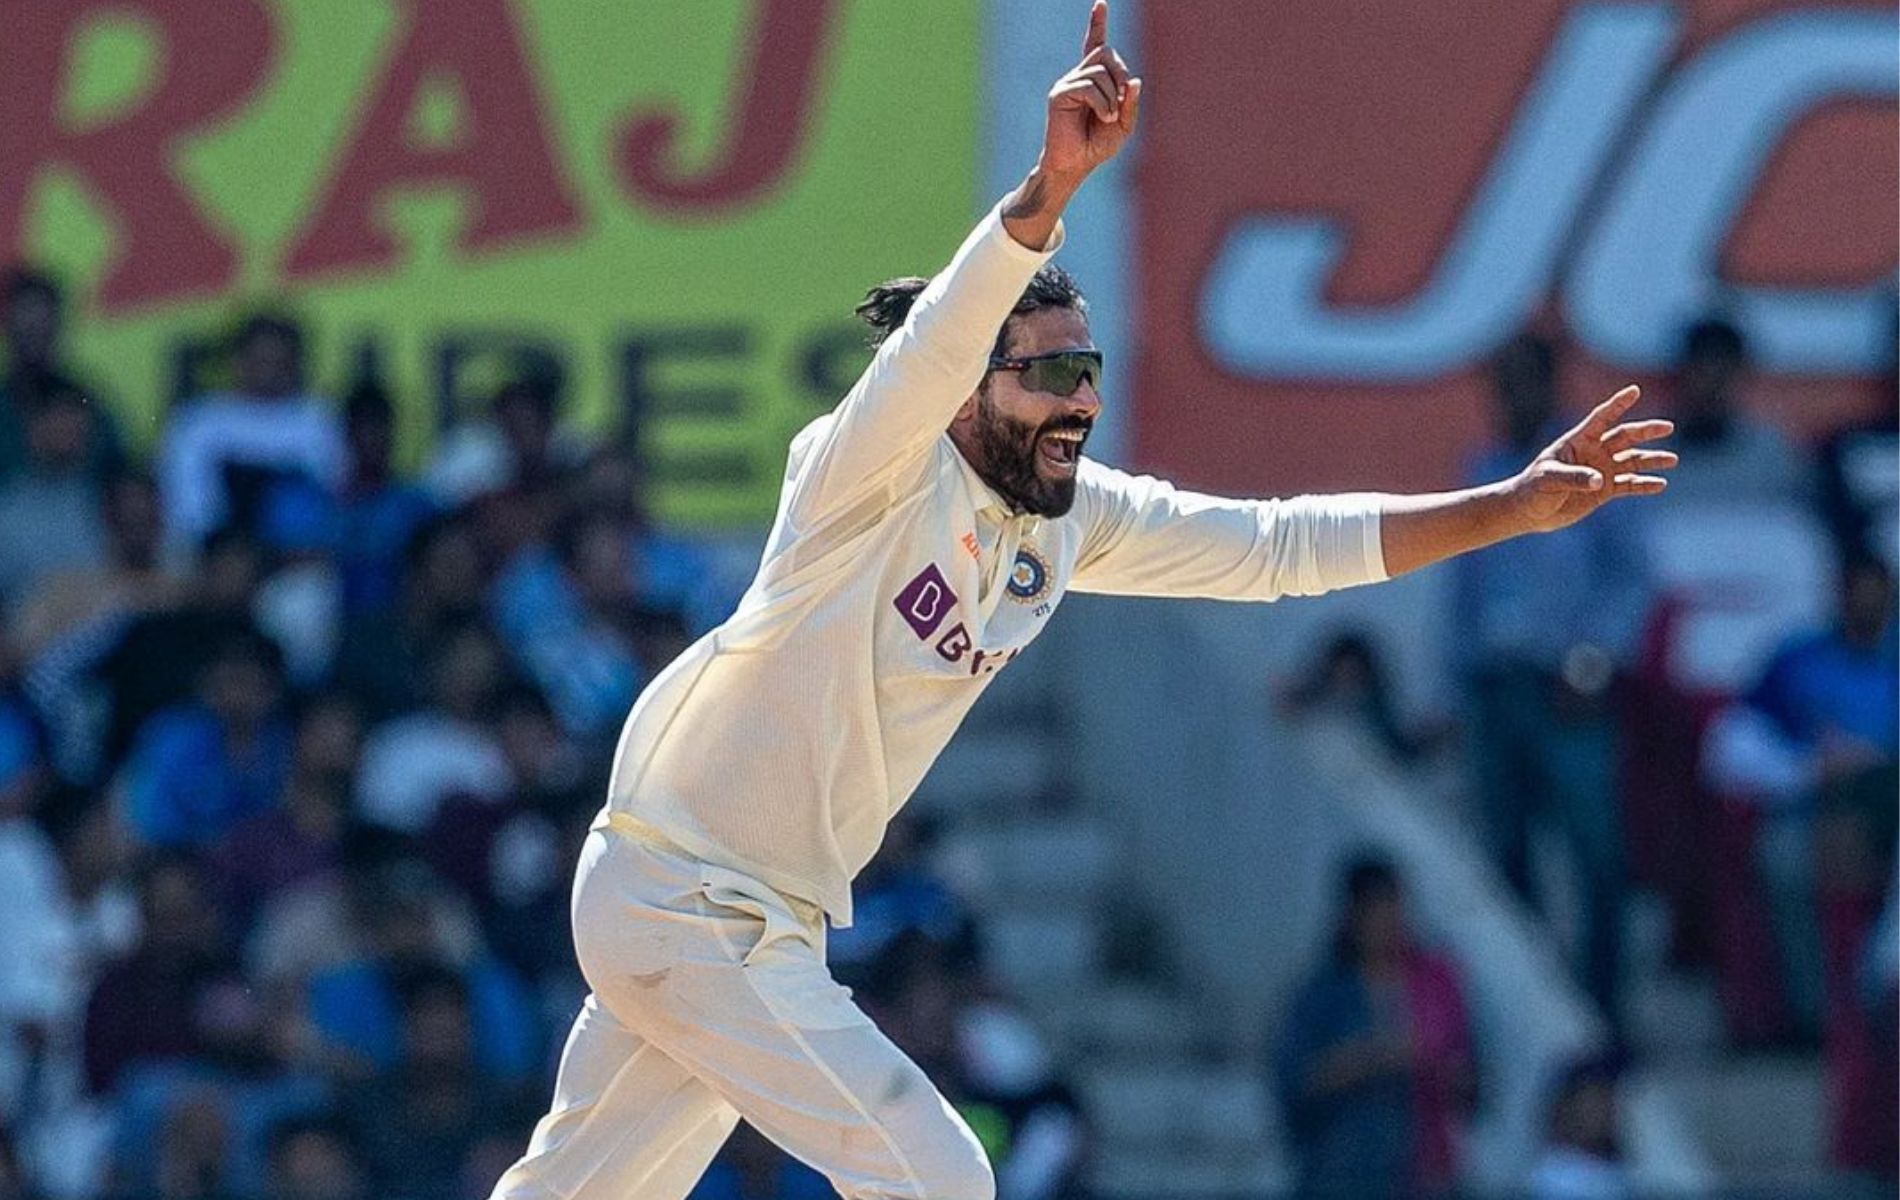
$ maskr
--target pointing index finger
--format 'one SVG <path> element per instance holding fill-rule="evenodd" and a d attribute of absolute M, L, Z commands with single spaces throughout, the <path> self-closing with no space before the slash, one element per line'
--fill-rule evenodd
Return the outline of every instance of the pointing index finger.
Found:
<path fill-rule="evenodd" d="M 1096 0 L 1091 9 L 1088 28 L 1083 45 L 1084 57 L 1098 48 L 1106 44 L 1106 30 L 1108 15 L 1108 6 L 1106 0 Z"/>

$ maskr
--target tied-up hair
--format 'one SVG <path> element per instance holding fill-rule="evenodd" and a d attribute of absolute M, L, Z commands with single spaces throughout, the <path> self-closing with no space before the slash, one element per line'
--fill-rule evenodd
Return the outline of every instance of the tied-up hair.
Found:
<path fill-rule="evenodd" d="M 871 346 L 878 347 L 904 323 L 917 298 L 930 281 L 921 277 L 903 277 L 886 281 L 870 289 L 853 311 L 869 328 L 868 340 Z M 1043 309 L 1068 308 L 1087 313 L 1087 303 L 1074 279 L 1060 267 L 1050 262 L 1039 268 L 1012 309 L 1012 317 Z M 994 354 L 1005 355 L 1009 324 L 1007 320 L 999 331 Z"/>

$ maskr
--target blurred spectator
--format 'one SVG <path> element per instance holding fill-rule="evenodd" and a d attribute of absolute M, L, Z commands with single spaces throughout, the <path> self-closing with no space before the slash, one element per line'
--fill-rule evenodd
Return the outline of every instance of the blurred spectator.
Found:
<path fill-rule="evenodd" d="M 161 709 L 189 700 L 214 652 L 240 638 L 263 639 L 250 611 L 264 566 L 259 547 L 248 535 L 225 529 L 208 537 L 187 594 L 177 606 L 139 614 L 104 650 L 91 671 L 104 686 L 111 720 L 101 749 L 107 761 L 119 761 L 148 720 Z"/>
<path fill-rule="evenodd" d="M 269 1150 L 269 1174 L 264 1200 L 370 1200 L 360 1150 L 341 1122 L 326 1117 L 307 1117 L 282 1123 L 271 1132 Z"/>
<path fill-rule="evenodd" d="M 1416 946 L 1408 931 L 1402 890 L 1395 868 L 1383 859 L 1363 858 L 1350 863 L 1343 878 L 1341 920 L 1329 955 L 1298 989 L 1277 1040 L 1273 1075 L 1299 1166 L 1302 1194 L 1317 1196 L 1408 1196 L 1444 1194 L 1457 1180 L 1459 1129 L 1471 1106 L 1475 1074 L 1462 990 L 1449 962 Z"/>
<path fill-rule="evenodd" d="M 108 404 L 100 403 L 98 392 L 80 382 L 64 358 L 63 346 L 65 298 L 54 278 L 28 267 L 16 266 L 7 273 L 0 294 L 0 333 L 4 336 L 7 355 L 7 374 L 0 381 L 0 480 L 20 469 L 27 456 L 26 414 L 34 405 L 36 396 L 52 386 L 73 390 L 86 399 L 94 415 L 94 436 L 88 444 L 86 469 L 97 478 L 116 470 L 123 458 L 119 433 Z"/>
<path fill-rule="evenodd" d="M 1560 1081 L 1550 1115 L 1548 1139 L 1533 1168 L 1527 1185 L 1531 1200 L 1628 1200 L 1635 1192 L 1622 1158 L 1617 1107 L 1618 1067 L 1609 1059 L 1593 1059 L 1572 1064 Z"/>
<path fill-rule="evenodd" d="M 1618 751 L 1610 685 L 1631 657 L 1649 598 L 1636 506 L 1611 505 L 1589 520 L 1556 532 L 1501 544 L 1455 560 L 1450 651 L 1470 705 L 1473 762 L 1478 800 L 1495 858 L 1508 881 L 1528 900 L 1536 902 L 1530 852 L 1533 821 L 1541 817 L 1562 830 L 1583 895 L 1583 980 L 1606 1014 L 1616 1020 L 1626 870 L 1616 784 Z M 1525 334 L 1503 348 L 1492 364 L 1498 423 L 1496 443 L 1477 458 L 1467 477 L 1473 482 L 1507 477 L 1563 431 L 1557 404 L 1558 363 L 1550 341 Z"/>
<path fill-rule="evenodd" d="M 568 491 L 573 511 L 603 513 L 618 522 L 630 545 L 629 559 L 635 571 L 635 589 L 650 609 L 681 614 L 690 636 L 698 637 L 730 616 L 751 580 L 758 554 L 752 547 L 724 562 L 701 540 L 662 531 L 649 526 L 642 502 L 644 476 L 633 453 L 623 446 L 604 445 L 590 455 Z M 659 665 L 673 657 L 667 654 L 653 660 Z"/>
<path fill-rule="evenodd" d="M 1032 1022 L 1018 1009 L 994 994 L 983 994 L 964 1007 L 956 1027 L 967 1105 L 979 1106 L 992 1114 L 1004 1137 L 995 1155 L 998 1200 L 1065 1200 L 1082 1192 L 1090 1138 L 1078 1098 L 1057 1075 L 1050 1049 Z"/>
<path fill-rule="evenodd" d="M 53 1030 L 76 1001 L 73 933 L 65 912 L 64 884 L 54 844 L 34 818 L 51 779 L 43 758 L 41 732 L 19 694 L 7 686 L 5 663 L 0 661 L 0 948 L 0 1070 L 0 1121 L 41 1100 L 27 1095 Z"/>
<path fill-rule="evenodd" d="M 246 818 L 215 844 L 211 855 L 227 906 L 239 929 L 247 929 L 266 898 L 340 868 L 343 838 L 348 815 L 346 795 L 335 781 L 313 773 L 298 773 L 290 779 L 282 805 Z"/>
<path fill-rule="evenodd" d="M 748 1125 L 741 1122 L 704 1176 L 689 1194 L 687 1200 L 832 1200 L 837 1194 L 820 1174 L 790 1158 Z"/>
<path fill-rule="evenodd" d="M 455 977 L 468 1010 L 465 1027 L 474 1068 L 492 1080 L 518 1082 L 542 1065 L 539 1023 L 527 994 L 516 976 L 482 949 L 477 937 L 458 947 L 443 936 L 441 887 L 420 862 L 402 858 L 352 877 L 348 902 L 356 945 L 355 957 L 314 975 L 307 990 L 309 1018 L 324 1046 L 337 1055 L 341 1070 L 371 1074 L 398 1067 L 405 1051 L 406 1009 L 415 981 L 448 972 Z"/>
<path fill-rule="evenodd" d="M 1448 743 L 1452 731 L 1444 725 L 1419 726 L 1403 720 L 1387 667 L 1369 637 L 1359 630 L 1337 634 L 1316 657 L 1302 677 L 1294 681 L 1281 696 L 1281 708 L 1292 715 L 1333 717 L 1349 724 L 1367 738 L 1387 764 L 1403 767 L 1417 764 Z"/>
<path fill-rule="evenodd" d="M 1678 427 L 1671 448 L 1680 451 L 1681 463 L 1670 472 L 1667 502 L 1673 506 L 1708 501 L 1723 505 L 1756 502 L 1803 504 L 1814 494 L 1806 460 L 1781 432 L 1746 411 L 1741 395 L 1749 364 L 1747 342 L 1741 330 L 1720 315 L 1709 315 L 1685 329 L 1673 384 L 1673 419 Z"/>
<path fill-rule="evenodd" d="M 449 631 L 479 618 L 486 584 L 480 552 L 471 527 L 465 518 L 445 514 L 419 527 L 405 549 L 405 570 L 400 600 L 395 608 L 353 615 L 336 663 L 335 684 L 363 704 L 365 717 L 374 721 L 410 711 L 424 702 L 425 648 Z"/>
<path fill-rule="evenodd" d="M 378 1193 L 413 1200 L 464 1200 L 459 1185 L 467 1158 L 484 1138 L 497 1131 L 531 1126 L 534 1118 L 517 1076 L 498 1077 L 486 1071 L 474 1051 L 479 1033 L 465 982 L 444 969 L 417 969 L 403 976 L 396 996 L 400 1011 L 400 1046 L 392 1066 L 363 1086 L 351 1108 Z"/>
<path fill-rule="evenodd" d="M 234 634 L 217 646 L 202 675 L 196 701 L 158 712 L 139 733 L 116 787 L 132 831 L 148 845 L 197 847 L 212 844 L 246 818 L 277 807 L 292 763 L 293 733 L 281 710 L 283 695 L 282 660 L 274 645 L 259 635 Z"/>
<path fill-rule="evenodd" d="M 1863 553 L 1879 557 L 1892 569 L 1900 572 L 1900 298 L 1890 294 L 1888 311 L 1891 319 L 1882 342 L 1887 365 L 1869 392 L 1867 412 L 1826 439 L 1819 450 L 1822 511 L 1843 554 Z"/>
<path fill-rule="evenodd" d="M 85 1016 L 85 1064 L 89 1089 L 97 1096 L 111 1093 L 128 1069 L 143 1062 L 183 1060 L 202 1050 L 194 1015 L 203 991 L 217 978 L 228 973 L 229 960 L 218 915 L 201 869 L 180 855 L 156 857 L 144 870 L 140 890 L 143 932 L 135 950 L 108 967 L 94 988 Z"/>
<path fill-rule="evenodd" d="M 927 866 L 924 856 L 930 837 L 920 818 L 901 812 L 887 828 L 885 841 L 853 885 L 854 921 L 850 927 L 829 931 L 826 959 L 836 979 L 850 987 L 866 986 L 887 951 L 907 934 L 924 937 L 966 960 L 973 950 L 972 915 L 959 897 Z"/>
<path fill-rule="evenodd" d="M 304 993 L 312 977 L 371 957 L 374 914 L 390 893 L 389 871 L 414 861 L 411 839 L 355 820 L 345 824 L 339 847 L 340 866 L 285 885 L 265 896 L 257 911 L 243 948 L 249 974 L 267 986 Z M 459 962 L 471 953 L 478 934 L 468 913 L 448 892 L 431 889 L 424 893 L 431 943 L 438 957 Z"/>
<path fill-rule="evenodd" d="M 316 687 L 328 678 L 343 633 L 343 581 L 335 559 L 341 536 L 341 522 L 334 498 L 314 484 L 300 479 L 280 483 L 267 490 L 260 502 L 256 522 L 259 542 L 266 554 L 266 568 L 251 609 L 258 624 L 284 651 L 288 676 L 300 688 Z"/>
<path fill-rule="evenodd" d="M 481 626 L 471 623 L 443 634 L 426 658 L 431 704 L 374 727 L 365 744 L 357 784 L 358 811 L 369 821 L 403 833 L 418 834 L 428 828 L 445 800 L 457 796 L 498 804 L 514 785 L 507 758 L 489 722 L 491 703 L 504 684 L 502 653 L 493 636 Z"/>
<path fill-rule="evenodd" d="M 393 465 L 395 414 L 390 398 L 377 381 L 368 378 L 354 387 L 345 402 L 345 433 L 349 457 L 348 475 L 339 495 L 341 529 L 338 546 L 344 612 L 350 616 L 385 611 L 398 601 L 405 555 L 413 535 L 436 511 L 426 491 L 397 477 Z"/>
<path fill-rule="evenodd" d="M 559 427 L 559 401 L 562 384 L 557 368 L 530 369 L 498 390 L 486 419 L 462 423 L 445 435 L 425 474 L 428 490 L 445 506 L 455 506 L 492 492 L 517 488 L 537 490 L 552 484 L 580 463 L 584 450 L 578 439 Z"/>
<path fill-rule="evenodd" d="M 495 625 L 524 669 L 548 697 L 561 724 L 577 738 L 604 738 L 617 730 L 649 672 L 642 660 L 642 648 L 650 648 L 667 616 L 646 611 L 635 589 L 630 532 L 623 520 L 605 511 L 575 513 L 563 522 L 552 547 L 532 546 L 517 555 L 496 580 L 493 602 Z"/>
<path fill-rule="evenodd" d="M 544 699 L 531 688 L 519 685 L 507 689 L 497 704 L 499 741 L 517 785 L 510 803 L 500 805 L 453 797 L 443 805 L 423 843 L 435 872 L 475 901 L 496 955 L 524 977 L 549 985 L 562 1008 L 570 1007 L 576 977 L 570 939 L 566 938 L 572 869 L 599 803 L 576 749 L 555 724 Z"/>
<path fill-rule="evenodd" d="M 184 596 L 184 582 L 161 566 L 159 559 L 160 523 L 156 492 L 149 476 L 125 472 L 105 483 L 101 498 L 103 552 L 98 561 L 50 572 L 31 589 L 23 589 L 10 626 L 23 655 L 33 658 L 68 635 L 110 629 L 142 613 L 171 606 Z"/>
<path fill-rule="evenodd" d="M 259 500 L 270 484 L 299 475 L 328 489 L 343 481 L 346 456 L 340 425 L 326 402 L 306 391 L 304 333 L 296 323 L 281 316 L 257 315 L 244 322 L 235 339 L 235 380 L 231 390 L 186 400 L 167 422 L 156 460 L 169 544 L 180 549 L 196 545 L 211 531 L 230 522 L 249 529 Z"/>
<path fill-rule="evenodd" d="M 92 972 L 103 963 L 133 950 L 141 935 L 140 897 L 133 874 L 134 848 L 114 805 L 102 797 L 66 810 L 59 821 L 46 821 L 57 848 L 63 888 L 64 923 L 71 927 L 74 951 L 67 967 L 89 981 Z"/>
<path fill-rule="evenodd" d="M 908 929 L 889 941 L 871 968 L 860 975 L 859 998 L 878 1025 L 928 1075 L 967 1122 L 995 1165 L 999 1200 L 1057 1200 L 1076 1195 L 1086 1163 L 1087 1135 L 1076 1099 L 1057 1074 L 1050 1048 L 1030 1021 L 988 986 L 966 944 L 936 939 L 920 929 Z"/>
<path fill-rule="evenodd" d="M 0 614 L 9 614 L 45 577 L 62 570 L 97 569 L 107 558 L 107 534 L 101 515 L 100 495 L 102 480 L 91 467 L 98 438 L 96 409 L 72 386 L 58 381 L 32 395 L 24 405 L 25 458 L 16 470 L 0 481 Z"/>
<path fill-rule="evenodd" d="M 166 1147 L 179 1120 L 218 1128 L 216 1160 L 206 1153 L 206 1170 L 214 1160 L 218 1187 L 234 1195 L 256 1196 L 267 1178 L 270 1132 L 279 1122 L 317 1112 L 328 1098 L 324 1082 L 304 1067 L 305 1041 L 295 1008 L 280 998 L 265 999 L 237 973 L 222 973 L 201 988 L 189 1016 L 200 1048 L 186 1061 L 148 1063 L 128 1068 L 116 1091 L 116 1175 L 126 1182 L 162 1185 Z M 149 1178 L 153 1163 L 158 1162 L 159 1180 Z"/>
<path fill-rule="evenodd" d="M 1837 621 L 1833 629 L 1799 638 L 1777 652 L 1750 693 L 1716 719 L 1705 739 L 1704 771 L 1716 791 L 1760 807 L 1763 817 L 1756 836 L 1756 859 L 1782 965 L 1784 988 L 1801 1034 L 1812 1039 L 1820 1027 L 1822 996 L 1821 940 L 1817 915 L 1817 822 L 1824 821 L 1867 843 L 1866 852 L 1881 862 L 1894 843 L 1895 762 L 1900 746 L 1900 656 L 1896 651 L 1894 577 L 1882 561 L 1861 555 L 1844 564 Z"/>

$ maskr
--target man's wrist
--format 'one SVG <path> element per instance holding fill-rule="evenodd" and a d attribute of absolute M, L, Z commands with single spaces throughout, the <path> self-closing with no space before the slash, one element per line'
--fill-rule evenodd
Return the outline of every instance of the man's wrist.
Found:
<path fill-rule="evenodd" d="M 1524 472 L 1480 490 L 1488 495 L 1485 508 L 1488 541 L 1497 542 L 1535 533 L 1538 529 L 1527 511 L 1530 483 Z"/>
<path fill-rule="evenodd" d="M 1039 161 L 1021 183 L 1003 201 L 1001 214 L 1005 228 L 1018 243 L 1039 252 L 1045 249 L 1066 206 L 1086 178 L 1086 172 L 1079 173 L 1051 171 Z"/>
<path fill-rule="evenodd" d="M 1044 181 L 1058 201 L 1065 205 L 1081 187 L 1088 177 L 1089 171 L 1085 169 L 1064 170 L 1053 168 L 1039 158 L 1029 173 L 1027 179 L 1038 179 Z"/>

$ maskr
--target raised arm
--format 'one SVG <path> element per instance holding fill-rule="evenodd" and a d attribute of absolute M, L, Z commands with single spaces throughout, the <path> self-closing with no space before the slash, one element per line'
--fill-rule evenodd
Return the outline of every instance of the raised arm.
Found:
<path fill-rule="evenodd" d="M 802 530 L 829 515 L 903 484 L 982 380 L 999 331 L 1034 274 L 1060 245 L 1062 211 L 1091 172 L 1116 154 L 1135 127 L 1142 86 L 1106 41 L 1107 3 L 1096 0 L 1078 64 L 1058 80 L 1048 95 L 1044 144 L 1031 172 L 977 225 L 949 264 L 917 297 L 903 323 L 884 340 L 867 369 L 835 411 L 792 447 L 793 469 L 798 478 L 790 514 L 794 527 Z"/>
<path fill-rule="evenodd" d="M 1586 418 L 1540 453 L 1516 476 L 1492 484 L 1446 493 L 1385 497 L 1382 502 L 1381 538 L 1386 568 L 1393 576 L 1517 536 L 1551 531 L 1573 524 L 1615 498 L 1659 494 L 1668 483 L 1660 473 L 1676 465 L 1677 455 L 1648 445 L 1674 431 L 1668 420 L 1622 421 L 1640 396 L 1639 388 L 1629 385 L 1595 408 Z"/>
<path fill-rule="evenodd" d="M 1143 81 L 1132 76 L 1118 53 L 1107 44 L 1107 0 L 1095 0 L 1079 63 L 1055 83 L 1048 96 L 1044 144 L 1035 168 L 1000 206 L 1005 227 L 1014 239 L 1028 247 L 1044 247 L 1053 234 L 1063 208 L 1089 173 L 1116 155 L 1134 130 L 1138 115 Z"/>

